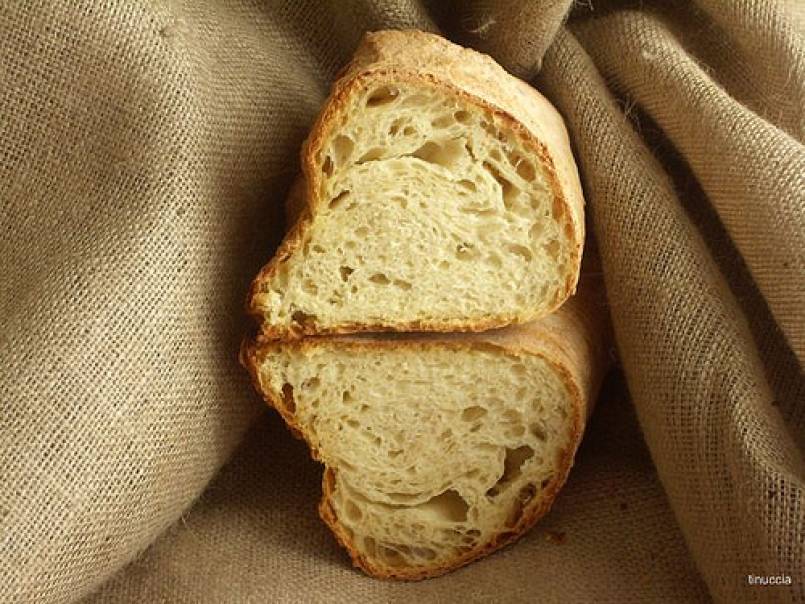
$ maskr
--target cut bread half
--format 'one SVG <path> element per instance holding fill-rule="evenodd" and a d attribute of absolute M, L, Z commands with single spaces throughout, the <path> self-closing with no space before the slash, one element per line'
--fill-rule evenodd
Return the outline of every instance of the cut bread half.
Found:
<path fill-rule="evenodd" d="M 297 435 L 307 440 L 313 456 L 325 465 L 320 514 L 359 567 L 375 576 L 414 580 L 442 574 L 495 550 L 519 537 L 547 512 L 567 476 L 606 363 L 602 323 L 606 310 L 576 295 L 555 314 L 535 322 L 479 334 L 404 334 L 339 336 L 243 344 L 241 357 L 257 388 Z"/>
<path fill-rule="evenodd" d="M 556 309 L 576 289 L 584 234 L 583 199 L 578 175 L 561 115 L 536 90 L 510 75 L 487 56 L 457 46 L 433 34 L 411 31 L 369 33 L 336 83 L 302 151 L 302 182 L 291 203 L 299 217 L 275 256 L 254 281 L 247 307 L 260 320 L 264 336 L 285 339 L 304 335 L 380 331 L 476 331 L 532 320 Z"/>

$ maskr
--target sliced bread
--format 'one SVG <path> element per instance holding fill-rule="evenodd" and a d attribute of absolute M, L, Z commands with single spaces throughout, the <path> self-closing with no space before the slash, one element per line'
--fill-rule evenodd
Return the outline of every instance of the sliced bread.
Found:
<path fill-rule="evenodd" d="M 416 579 L 442 574 L 495 550 L 519 537 L 547 512 L 567 476 L 606 363 L 603 322 L 606 312 L 598 301 L 585 294 L 575 296 L 557 312 L 538 321 L 479 334 L 400 334 L 343 336 L 245 343 L 240 355 L 259 391 L 325 466 L 320 514 L 358 566 L 374 576 Z"/>
<path fill-rule="evenodd" d="M 436 35 L 413 31 L 390 31 L 368 34 L 336 83 L 302 151 L 302 179 L 294 207 L 298 218 L 277 253 L 253 283 L 248 306 L 267 337 L 286 339 L 305 335 L 379 331 L 475 331 L 533 320 L 558 308 L 576 287 L 584 235 L 583 200 L 578 175 L 562 119 L 549 102 L 531 87 L 507 73 L 489 57 L 455 45 Z"/>

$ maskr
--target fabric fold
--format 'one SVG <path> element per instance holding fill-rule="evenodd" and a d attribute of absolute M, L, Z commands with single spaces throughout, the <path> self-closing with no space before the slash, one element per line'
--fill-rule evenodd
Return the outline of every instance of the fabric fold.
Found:
<path fill-rule="evenodd" d="M 602 262 L 619 351 L 644 434 L 676 516 L 712 594 L 720 601 L 745 600 L 758 592 L 747 591 L 745 574 L 785 574 L 798 577 L 803 561 L 801 508 L 795 502 L 805 494 L 805 468 L 800 450 L 789 435 L 772 396 L 746 320 L 696 228 L 680 204 L 666 172 L 648 150 L 611 95 L 589 55 L 570 31 L 562 30 L 549 50 L 538 82 L 559 106 L 569 123 L 577 147 Z M 780 497 L 781 492 L 792 494 L 792 500 Z"/>
<path fill-rule="evenodd" d="M 198 600 L 322 601 L 339 596 L 378 602 L 421 599 L 582 600 L 701 601 L 706 588 L 720 602 L 805 599 L 804 359 L 805 355 L 805 159 L 803 14 L 796 2 L 519 1 L 311 0 L 156 2 L 149 0 L 100 0 L 89 7 L 66 1 L 3 4 L 0 16 L 0 601 L 71 602 L 97 591 L 97 601 Z M 375 583 L 351 571 L 314 516 L 316 468 L 262 410 L 235 355 L 249 326 L 242 310 L 248 284 L 282 237 L 282 202 L 295 175 L 299 148 L 337 70 L 348 60 L 363 33 L 384 27 L 434 30 L 486 52 L 549 95 L 567 120 L 583 176 L 591 226 L 597 236 L 620 356 L 632 401 L 616 386 L 598 407 L 567 490 L 543 525 L 514 546 L 445 578 L 415 585 Z M 791 586 L 749 586 L 748 575 L 791 576 Z M 246 443 L 230 466 L 224 466 L 246 434 Z M 643 437 L 629 412 L 633 403 Z"/>
<path fill-rule="evenodd" d="M 659 17 L 625 10 L 603 18 L 580 23 L 575 29 L 582 44 L 593 50 L 597 67 L 608 82 L 647 112 L 662 129 L 690 166 L 741 254 L 801 364 L 805 361 L 805 325 L 800 310 L 805 307 L 805 207 L 802 200 L 805 187 L 805 146 L 729 96 L 697 63 L 695 57 L 688 55 L 677 37 Z"/>

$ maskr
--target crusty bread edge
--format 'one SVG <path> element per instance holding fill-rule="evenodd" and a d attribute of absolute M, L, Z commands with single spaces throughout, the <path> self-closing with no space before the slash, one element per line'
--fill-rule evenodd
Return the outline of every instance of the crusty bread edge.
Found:
<path fill-rule="evenodd" d="M 275 255 L 253 280 L 247 300 L 247 312 L 258 319 L 263 336 L 270 339 L 295 339 L 310 335 L 333 335 L 364 332 L 387 332 L 410 331 L 445 332 L 460 331 L 479 332 L 515 323 L 524 323 L 552 313 L 575 291 L 579 277 L 584 239 L 584 223 L 577 224 L 564 190 L 557 175 L 553 159 L 545 144 L 519 120 L 505 110 L 430 73 L 421 74 L 403 69 L 374 69 L 370 67 L 351 73 L 353 66 L 350 62 L 342 72 L 345 79 L 336 82 L 302 149 L 301 156 L 305 187 L 305 208 L 298 203 L 294 210 L 300 217 L 287 234 Z M 311 321 L 301 325 L 292 323 L 290 327 L 269 324 L 263 319 L 263 314 L 252 302 L 263 284 L 272 280 L 282 264 L 299 249 L 313 221 L 314 206 L 321 179 L 316 158 L 333 127 L 339 123 L 338 117 L 347 105 L 351 94 L 366 84 L 367 79 L 378 84 L 404 82 L 433 85 L 460 98 L 502 121 L 543 163 L 555 201 L 563 206 L 561 226 L 572 242 L 570 265 L 564 288 L 558 291 L 551 304 L 541 311 L 506 315 L 491 315 L 469 322 L 465 320 L 423 320 L 404 323 L 345 323 L 326 328 Z"/>
<path fill-rule="evenodd" d="M 355 548 L 343 526 L 338 519 L 332 504 L 336 471 L 326 465 L 322 481 L 322 497 L 319 504 L 319 515 L 328 526 L 340 544 L 348 551 L 354 566 L 377 578 L 415 581 L 442 575 L 462 567 L 519 539 L 550 510 L 572 467 L 575 455 L 582 438 L 587 416 L 587 404 L 571 373 L 567 368 L 530 346 L 520 346 L 511 349 L 498 343 L 462 340 L 442 340 L 435 336 L 427 339 L 402 341 L 376 340 L 341 340 L 338 345 L 375 350 L 387 348 L 409 347 L 413 349 L 437 346 L 457 349 L 492 348 L 507 354 L 530 354 L 541 358 L 555 370 L 568 390 L 572 403 L 572 425 L 567 447 L 563 449 L 552 479 L 539 496 L 529 501 L 523 509 L 516 525 L 498 534 L 492 541 L 455 558 L 451 563 L 413 571 L 390 569 L 374 565 Z M 264 387 L 259 377 L 259 368 L 265 355 L 281 342 L 268 340 L 260 342 L 246 338 L 242 344 L 239 357 L 241 363 L 248 371 L 255 388 L 267 403 L 278 412 L 293 435 L 307 443 L 312 459 L 321 461 L 318 451 L 283 402 L 281 394 Z M 326 336 L 321 338 L 299 340 L 292 344 L 299 348 L 315 347 L 324 341 L 336 339 Z"/>

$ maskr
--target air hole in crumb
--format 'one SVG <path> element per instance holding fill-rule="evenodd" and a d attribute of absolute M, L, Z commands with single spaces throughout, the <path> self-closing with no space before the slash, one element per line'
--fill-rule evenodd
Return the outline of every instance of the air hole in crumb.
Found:
<path fill-rule="evenodd" d="M 466 123 L 470 120 L 471 116 L 469 112 L 462 110 L 454 112 L 453 116 L 455 120 L 461 123 Z"/>
<path fill-rule="evenodd" d="M 536 176 L 535 168 L 531 162 L 522 158 L 518 158 L 517 162 L 515 162 L 515 166 L 517 174 L 526 181 L 529 182 L 533 180 Z"/>
<path fill-rule="evenodd" d="M 473 181 L 466 179 L 462 179 L 458 181 L 458 185 L 468 190 L 473 192 L 477 191 L 477 185 Z"/>
<path fill-rule="evenodd" d="M 416 129 L 414 127 L 410 126 L 406 126 L 403 130 L 403 135 L 406 136 L 411 136 L 416 133 Z"/>
<path fill-rule="evenodd" d="M 375 147 L 370 149 L 366 152 L 358 159 L 357 163 L 359 164 L 380 159 L 384 153 L 384 149 L 381 147 Z"/>
<path fill-rule="evenodd" d="M 534 423 L 529 426 L 529 430 L 538 440 L 543 441 L 546 439 L 546 432 L 544 427 L 540 424 Z"/>
<path fill-rule="evenodd" d="M 312 246 L 312 251 L 320 254 L 325 252 L 324 248 L 317 244 Z"/>
<path fill-rule="evenodd" d="M 293 386 L 288 383 L 284 383 L 282 387 L 282 395 L 283 407 L 291 414 L 295 413 L 296 408 L 293 391 Z"/>
<path fill-rule="evenodd" d="M 474 259 L 478 254 L 474 247 L 471 243 L 463 242 L 458 244 L 456 248 L 456 256 L 459 260 L 468 261 Z"/>
<path fill-rule="evenodd" d="M 527 484 L 521 488 L 518 494 L 518 498 L 525 504 L 529 502 L 535 496 L 536 492 L 536 486 L 532 484 Z"/>
<path fill-rule="evenodd" d="M 502 183 L 502 194 L 505 208 L 511 208 L 515 200 L 519 193 L 519 189 L 515 186 L 509 181 L 504 179 Z"/>
<path fill-rule="evenodd" d="M 483 162 L 482 165 L 501 187 L 503 203 L 507 209 L 511 209 L 512 204 L 519 191 L 517 187 L 502 175 L 500 171 L 495 166 L 488 162 Z"/>
<path fill-rule="evenodd" d="M 358 429 L 360 425 L 358 421 L 353 419 L 348 419 L 346 423 L 347 423 L 347 425 L 354 429 Z"/>
<path fill-rule="evenodd" d="M 405 563 L 403 556 L 397 551 L 393 549 L 387 547 L 381 546 L 380 550 L 384 559 L 389 566 L 399 566 Z"/>
<path fill-rule="evenodd" d="M 448 261 L 444 260 L 443 260 L 438 263 L 438 267 L 441 269 L 446 269 L 450 268 L 450 264 Z"/>
<path fill-rule="evenodd" d="M 303 381 L 301 386 L 303 390 L 313 390 L 317 389 L 320 385 L 320 379 L 316 377 L 312 377 L 304 381 Z"/>
<path fill-rule="evenodd" d="M 333 140 L 333 148 L 335 159 L 335 165 L 343 165 L 348 160 L 352 153 L 354 148 L 354 143 L 348 136 L 340 135 Z"/>
<path fill-rule="evenodd" d="M 458 158 L 464 151 L 462 143 L 458 139 L 447 141 L 440 145 L 430 141 L 424 144 L 412 153 L 412 156 L 427 162 L 449 168 L 455 163 Z"/>
<path fill-rule="evenodd" d="M 292 321 L 301 327 L 305 328 L 312 326 L 315 320 L 315 315 L 308 314 L 302 311 L 294 311 L 291 316 Z"/>
<path fill-rule="evenodd" d="M 355 235 L 360 238 L 362 238 L 366 237 L 369 233 L 369 229 L 365 226 L 359 226 L 355 231 Z"/>
<path fill-rule="evenodd" d="M 527 504 L 533 496 L 535 492 L 535 487 L 532 485 L 527 485 L 519 491 L 518 496 L 513 503 L 513 507 L 505 522 L 505 526 L 508 528 L 513 528 L 518 525 L 522 518 Z"/>
<path fill-rule="evenodd" d="M 318 292 L 318 288 L 313 281 L 309 279 L 304 279 L 302 285 L 302 289 L 307 293 L 315 296 Z"/>
<path fill-rule="evenodd" d="M 444 128 L 449 126 L 454 123 L 452 115 L 444 115 L 434 119 L 431 123 L 432 127 L 437 128 Z"/>
<path fill-rule="evenodd" d="M 502 416 L 504 420 L 510 423 L 519 423 L 522 419 L 522 415 L 519 410 L 513 409 L 507 409 L 503 412 Z"/>
<path fill-rule="evenodd" d="M 369 556 L 376 556 L 376 542 L 374 538 L 370 537 L 366 537 L 363 542 L 364 548 Z"/>
<path fill-rule="evenodd" d="M 328 208 L 333 209 L 339 205 L 346 199 L 347 199 L 350 194 L 350 190 L 346 190 L 341 192 L 336 196 L 329 201 Z"/>
<path fill-rule="evenodd" d="M 388 456 L 393 459 L 399 457 L 403 452 L 402 450 L 398 449 L 394 450 L 389 451 Z"/>
<path fill-rule="evenodd" d="M 461 417 L 463 421 L 471 422 L 481 418 L 487 414 L 487 410 L 485 408 L 478 406 L 473 406 L 465 408 L 462 412 Z"/>
<path fill-rule="evenodd" d="M 533 223 L 529 231 L 529 235 L 531 239 L 538 239 L 544 231 L 544 225 L 542 222 L 538 221 Z"/>
<path fill-rule="evenodd" d="M 386 275 L 381 273 L 377 273 L 369 277 L 369 281 L 379 285 L 387 285 L 391 282 Z"/>
<path fill-rule="evenodd" d="M 328 177 L 332 176 L 333 170 L 333 164 L 332 160 L 328 154 L 324 160 L 322 166 L 322 170 L 324 174 Z"/>
<path fill-rule="evenodd" d="M 346 404 L 352 403 L 354 400 L 354 398 L 351 392 L 347 390 L 346 390 L 342 392 L 342 402 Z"/>
<path fill-rule="evenodd" d="M 554 239 L 543 245 L 545 251 L 551 259 L 556 260 L 558 257 L 560 249 L 560 245 L 558 240 Z"/>
<path fill-rule="evenodd" d="M 533 457 L 535 451 L 530 447 L 526 445 L 514 449 L 506 448 L 503 467 L 503 473 L 496 483 L 486 492 L 487 496 L 494 497 L 504 490 L 513 481 L 520 476 L 521 468 L 527 461 Z"/>
<path fill-rule="evenodd" d="M 507 247 L 508 251 L 515 255 L 519 256 L 526 262 L 530 262 L 533 257 L 531 250 L 526 247 L 522 245 L 516 244 L 509 244 Z"/>
<path fill-rule="evenodd" d="M 402 118 L 398 118 L 392 122 L 389 128 L 389 135 L 396 136 L 405 122 Z"/>
<path fill-rule="evenodd" d="M 386 105 L 395 101 L 399 95 L 399 89 L 389 86 L 385 86 L 374 90 L 367 99 L 366 106 L 372 108 Z"/>
<path fill-rule="evenodd" d="M 408 291 L 412 289 L 412 284 L 409 282 L 404 280 L 396 279 L 393 282 L 395 286 L 405 291 Z"/>
<path fill-rule="evenodd" d="M 430 513 L 444 520 L 452 522 L 463 522 L 467 520 L 467 515 L 469 508 L 469 504 L 456 490 L 450 489 L 417 506 L 419 509 Z"/>
<path fill-rule="evenodd" d="M 500 153 L 497 149 L 491 149 L 489 153 L 489 156 L 493 159 L 497 161 L 501 161 L 502 157 Z"/>
<path fill-rule="evenodd" d="M 356 270 L 348 266 L 340 266 L 339 271 L 342 281 L 346 282 L 349 278 L 352 273 Z"/>
<path fill-rule="evenodd" d="M 486 208 L 475 206 L 462 206 L 458 208 L 462 213 L 475 215 L 479 218 L 485 218 L 495 216 L 497 213 L 495 209 L 491 208 Z M 481 233 L 489 232 L 491 226 L 487 223 L 481 227 Z"/>
<path fill-rule="evenodd" d="M 436 552 L 430 548 L 420 547 L 414 547 L 411 551 L 412 555 L 417 558 L 424 559 L 430 561 L 436 559 Z"/>

